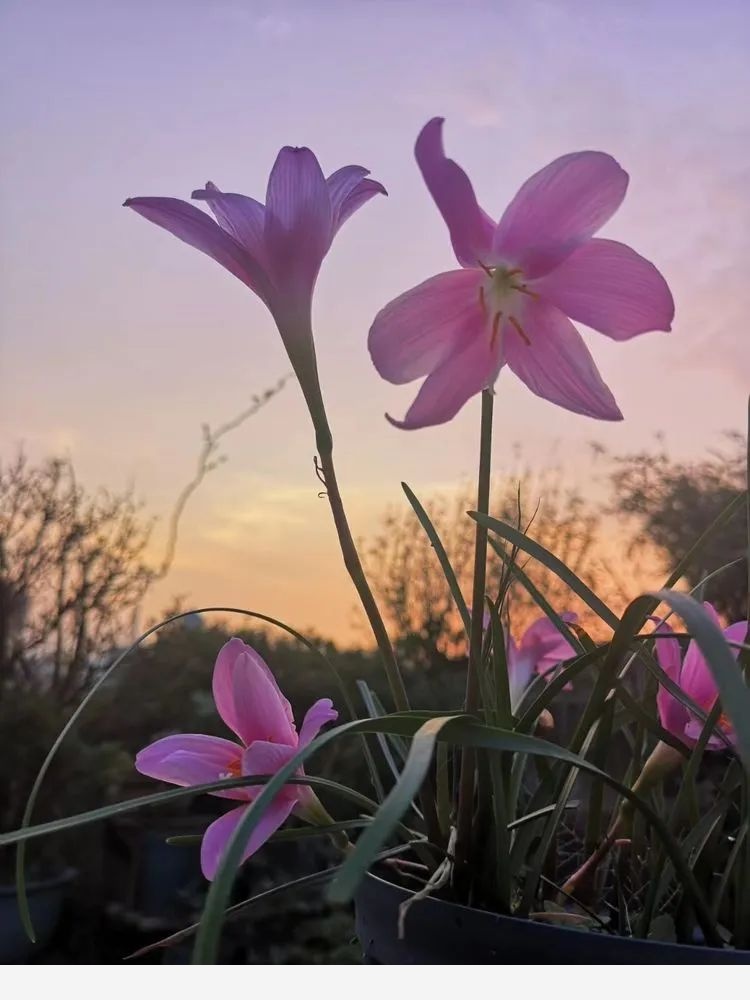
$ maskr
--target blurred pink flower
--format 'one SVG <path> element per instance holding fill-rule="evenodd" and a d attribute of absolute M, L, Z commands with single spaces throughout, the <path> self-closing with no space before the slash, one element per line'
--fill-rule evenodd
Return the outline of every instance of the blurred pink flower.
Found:
<path fill-rule="evenodd" d="M 529 626 L 518 643 L 508 634 L 506 640 L 506 657 L 508 670 L 511 706 L 514 711 L 519 705 L 524 693 L 535 674 L 549 678 L 559 664 L 575 655 L 575 651 L 571 645 L 560 633 L 548 617 L 541 617 Z M 573 623 L 577 621 L 577 614 L 565 611 L 560 617 L 565 623 Z M 489 612 L 485 611 L 483 618 L 483 627 L 485 631 L 490 627 L 491 619 Z"/>
<path fill-rule="evenodd" d="M 518 644 L 510 635 L 507 642 L 507 657 L 511 702 L 514 712 L 518 706 L 526 689 L 529 685 L 534 674 L 549 678 L 554 669 L 563 661 L 575 655 L 575 650 L 547 617 L 542 617 L 534 622 L 523 634 Z M 575 622 L 577 617 L 574 613 L 566 612 L 561 615 L 562 620 L 569 623 Z"/>
<path fill-rule="evenodd" d="M 671 680 L 675 682 L 690 699 L 707 713 L 712 709 L 718 697 L 718 690 L 709 667 L 695 640 L 691 640 L 683 659 L 679 641 L 674 637 L 671 627 L 662 622 L 657 627 L 657 634 L 664 637 L 655 640 L 655 651 L 660 666 Z M 704 723 L 679 702 L 664 686 L 660 684 L 657 696 L 657 707 L 662 727 L 689 746 L 694 746 L 703 728 Z M 733 623 L 722 631 L 729 642 L 744 642 L 747 634 L 747 621 Z M 723 732 L 731 745 L 735 742 L 735 736 L 730 720 L 723 713 L 719 718 L 717 728 Z M 726 748 L 727 742 L 715 734 L 710 737 L 707 745 L 708 749 L 719 750 Z M 719 628 L 720 619 L 713 605 L 704 601 L 704 608 Z M 734 656 L 738 656 L 738 649 L 733 649 Z"/>
<path fill-rule="evenodd" d="M 669 330 L 675 312 L 670 290 L 655 266 L 622 243 L 592 237 L 613 215 L 625 196 L 629 176 L 609 154 L 588 151 L 566 154 L 526 180 L 496 225 L 479 206 L 467 175 L 442 149 L 442 118 L 434 118 L 421 130 L 414 152 L 423 177 L 446 223 L 461 270 L 442 273 L 402 294 L 378 312 L 369 334 L 369 350 L 378 373 L 392 383 L 402 384 L 427 376 L 403 421 L 388 420 L 408 430 L 450 421 L 470 397 L 493 384 L 505 363 L 539 396 L 579 414 L 615 421 L 623 417 L 571 318 L 621 342 L 649 330 Z"/>
<path fill-rule="evenodd" d="M 218 654 L 213 675 L 213 696 L 219 715 L 241 742 L 200 734 L 177 734 L 158 740 L 136 754 L 135 767 L 144 775 L 184 787 L 207 783 L 225 778 L 253 775 L 272 775 L 292 758 L 299 747 L 305 746 L 315 738 L 322 726 L 338 717 L 330 699 L 320 699 L 307 711 L 298 736 L 289 703 L 280 690 L 271 671 L 259 654 L 239 639 L 234 637 L 224 645 Z M 249 786 L 210 793 L 243 803 L 216 820 L 206 829 L 201 845 L 201 866 L 206 879 L 213 879 L 224 848 L 249 806 L 261 791 L 261 786 Z M 264 813 L 246 845 L 243 861 L 252 855 L 284 822 L 293 811 L 305 818 L 305 811 L 316 812 L 317 798 L 306 785 L 287 785 L 277 795 Z"/>
<path fill-rule="evenodd" d="M 359 166 L 344 166 L 326 178 L 312 150 L 287 146 L 280 149 L 268 181 L 265 205 L 248 196 L 220 191 L 211 181 L 191 197 L 206 202 L 216 220 L 187 201 L 165 197 L 137 197 L 126 200 L 124 205 L 216 260 L 260 297 L 270 309 L 311 411 L 318 407 L 319 387 L 311 322 L 312 295 L 319 269 L 340 227 L 359 208 L 377 193 L 387 193 L 380 183 L 367 178 L 369 171 Z"/>

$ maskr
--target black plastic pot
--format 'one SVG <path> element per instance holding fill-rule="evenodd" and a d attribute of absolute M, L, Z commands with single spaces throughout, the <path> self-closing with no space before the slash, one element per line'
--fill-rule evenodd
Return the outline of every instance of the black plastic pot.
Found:
<path fill-rule="evenodd" d="M 410 897 L 410 892 L 369 873 L 363 881 L 355 899 L 356 930 L 367 964 L 687 964 L 750 964 L 750 951 L 725 950 L 619 937 L 574 929 L 554 927 L 543 923 L 500 915 L 430 898 L 417 902 L 406 916 L 404 940 L 398 939 L 398 912 L 400 904 Z"/>
<path fill-rule="evenodd" d="M 59 924 L 66 888 L 76 874 L 75 869 L 66 869 L 57 875 L 47 879 L 27 883 L 27 893 L 30 912 L 37 939 L 35 943 L 31 942 L 24 931 L 21 921 L 15 885 L 0 885 L 0 964 L 13 963 L 24 963 L 48 944 Z"/>

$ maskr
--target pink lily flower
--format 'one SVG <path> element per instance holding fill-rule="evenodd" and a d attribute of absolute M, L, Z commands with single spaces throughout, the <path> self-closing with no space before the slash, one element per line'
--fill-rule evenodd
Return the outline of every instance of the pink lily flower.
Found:
<path fill-rule="evenodd" d="M 623 417 L 572 320 L 580 322 L 619 342 L 651 330 L 669 330 L 675 311 L 668 285 L 655 266 L 622 243 L 592 237 L 613 215 L 625 196 L 629 176 L 609 154 L 589 151 L 566 154 L 525 181 L 497 224 L 480 208 L 467 175 L 442 149 L 442 118 L 434 118 L 422 129 L 415 146 L 416 159 L 429 190 L 446 222 L 460 269 L 436 275 L 394 299 L 377 314 L 369 334 L 369 349 L 376 369 L 386 380 L 399 385 L 427 376 L 403 421 L 388 419 L 400 428 L 414 429 L 443 423 L 453 418 L 470 397 L 493 385 L 505 364 L 537 395 L 578 414 L 617 421 Z"/>
<path fill-rule="evenodd" d="M 661 622 L 657 629 L 657 634 L 665 636 L 655 640 L 655 651 L 660 666 L 671 680 L 675 682 L 690 699 L 707 713 L 712 709 L 718 697 L 718 690 L 707 662 L 695 640 L 691 640 L 683 660 L 680 644 L 668 624 Z M 657 696 L 657 707 L 661 724 L 665 729 L 690 747 L 694 746 L 705 724 L 692 713 L 660 684 Z M 706 748 L 713 750 L 726 749 L 728 743 L 734 745 L 736 737 L 729 718 L 722 713 L 716 726 L 726 735 L 726 741 L 716 734 L 711 734 Z M 747 634 L 748 622 L 742 621 L 733 624 L 722 630 L 728 642 L 744 642 Z M 719 628 L 720 619 L 713 605 L 704 601 L 704 608 Z M 735 659 L 740 651 L 734 648 Z"/>
<path fill-rule="evenodd" d="M 520 703 L 524 693 L 535 674 L 549 678 L 556 667 L 563 661 L 575 655 L 575 650 L 546 616 L 535 621 L 523 634 L 518 644 L 509 635 L 506 651 L 511 701 L 511 706 L 514 712 Z M 567 611 L 560 616 L 564 622 L 575 622 L 578 616 Z"/>
<path fill-rule="evenodd" d="M 320 393 L 311 322 L 312 295 L 319 270 L 338 230 L 351 215 L 377 193 L 387 193 L 381 184 L 367 177 L 369 171 L 360 166 L 344 166 L 326 178 L 311 149 L 285 146 L 279 151 L 268 181 L 265 204 L 243 195 L 221 192 L 211 181 L 191 196 L 207 203 L 216 220 L 187 201 L 163 197 L 134 197 L 123 204 L 214 259 L 258 295 L 271 311 L 311 412 L 315 415 L 319 406 Z"/>
<path fill-rule="evenodd" d="M 135 767 L 144 775 L 183 787 L 193 786 L 231 777 L 273 774 L 316 737 L 322 726 L 337 719 L 338 713 L 327 698 L 316 701 L 306 714 L 298 735 L 290 705 L 281 691 L 270 669 L 257 652 L 238 638 L 232 638 L 221 648 L 216 661 L 213 676 L 213 694 L 218 714 L 241 742 L 200 734 L 171 735 L 157 741 L 137 753 Z M 311 788 L 304 785 L 287 785 L 274 798 L 251 835 L 243 855 L 243 861 L 255 853 L 292 813 L 313 822 L 320 817 L 322 808 Z M 247 786 L 209 794 L 243 803 L 209 825 L 202 838 L 201 865 L 204 877 L 213 879 L 226 843 L 263 786 Z"/>
<path fill-rule="evenodd" d="M 709 667 L 696 642 L 691 640 L 683 659 L 680 644 L 669 625 L 658 619 L 654 646 L 658 662 L 666 674 L 697 705 L 709 713 L 718 699 L 718 690 Z M 591 884 L 597 868 L 624 834 L 629 838 L 633 815 L 633 804 L 623 799 L 616 813 L 604 840 L 563 886 L 564 893 L 578 895 Z M 657 696 L 657 709 L 662 727 L 691 749 L 695 745 L 705 725 L 660 684 Z M 660 783 L 684 761 L 684 755 L 670 744 L 659 741 L 649 755 L 632 787 L 633 792 L 643 796 Z M 718 719 L 717 727 L 723 735 L 712 734 L 707 743 L 707 750 L 724 750 L 735 743 L 735 734 L 729 718 L 723 714 Z M 747 622 L 737 622 L 722 631 L 728 642 L 744 642 L 747 632 Z M 704 601 L 704 608 L 719 627 L 719 616 L 711 604 Z"/>
<path fill-rule="evenodd" d="M 515 711 L 535 674 L 549 678 L 560 663 L 575 655 L 575 650 L 545 615 L 529 625 L 518 643 L 506 632 L 506 659 L 508 671 L 511 707 Z M 565 611 L 560 617 L 564 622 L 573 623 L 577 621 L 577 614 Z M 485 631 L 490 627 L 491 619 L 489 612 L 485 612 L 483 618 L 483 627 Z"/>

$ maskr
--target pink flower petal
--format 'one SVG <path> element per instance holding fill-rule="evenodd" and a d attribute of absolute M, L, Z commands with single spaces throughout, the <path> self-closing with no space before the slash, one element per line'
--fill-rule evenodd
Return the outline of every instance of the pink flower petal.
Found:
<path fill-rule="evenodd" d="M 576 413 L 604 420 L 621 420 L 622 415 L 609 389 L 603 381 L 581 336 L 563 313 L 544 302 L 532 300 L 526 306 L 523 316 L 523 327 L 530 341 L 528 345 L 508 323 L 504 327 L 503 346 L 505 359 L 516 375 L 537 395 Z"/>
<path fill-rule="evenodd" d="M 718 695 L 718 689 L 709 666 L 696 641 L 691 640 L 684 658 L 680 680 L 680 685 L 687 695 L 699 706 L 707 711 L 712 708 Z M 715 608 L 708 602 L 703 602 L 703 609 L 717 628 L 721 629 L 721 622 Z"/>
<path fill-rule="evenodd" d="M 248 655 L 263 672 L 273 686 L 282 705 L 290 727 L 294 730 L 294 719 L 291 706 L 281 691 L 272 672 L 263 659 L 253 648 L 236 637 L 229 640 L 220 650 L 215 663 L 212 686 L 214 700 L 219 714 L 227 726 L 240 736 L 240 725 L 235 708 L 234 699 L 234 683 L 233 676 L 235 664 L 243 654 Z"/>
<path fill-rule="evenodd" d="M 248 647 L 238 638 L 234 637 L 224 644 L 218 653 L 213 672 L 212 685 L 213 698 L 220 716 L 226 725 L 239 736 L 239 726 L 234 704 L 233 676 L 234 666 L 237 660 Z"/>
<path fill-rule="evenodd" d="M 367 179 L 369 172 L 366 168 L 358 166 L 347 166 L 339 169 L 329 176 L 326 180 L 331 201 L 333 232 L 337 232 L 343 223 L 359 208 L 377 193 L 387 194 L 383 185 L 376 181 Z"/>
<path fill-rule="evenodd" d="M 456 352 L 452 354 L 426 378 L 403 421 L 398 421 L 387 415 L 387 419 L 395 426 L 409 430 L 440 424 L 452 419 L 470 398 L 492 384 L 496 378 L 501 362 L 498 343 L 491 347 L 491 336 L 478 309 L 477 318 L 461 332 L 466 344 Z"/>
<path fill-rule="evenodd" d="M 675 638 L 672 628 L 666 623 L 660 621 L 653 634 L 664 637 L 655 639 L 654 644 L 657 661 L 663 670 L 675 684 L 679 682 L 682 666 L 682 655 L 679 641 Z"/>
<path fill-rule="evenodd" d="M 333 706 L 331 699 L 325 698 L 315 702 L 307 712 L 303 720 L 299 736 L 299 746 L 306 746 L 317 736 L 321 728 L 328 723 L 336 721 L 338 717 L 338 711 Z"/>
<path fill-rule="evenodd" d="M 490 259 L 494 226 L 493 222 L 478 205 L 471 183 L 462 168 L 454 161 L 445 157 L 442 139 L 443 118 L 433 118 L 422 128 L 415 145 L 415 156 L 427 186 L 448 227 L 454 251 L 459 262 L 465 267 L 476 267 L 480 261 L 485 263 Z"/>
<path fill-rule="evenodd" d="M 694 639 L 689 645 L 685 657 L 680 681 L 680 685 L 687 695 L 706 712 L 711 712 L 719 695 L 717 686 L 709 666 Z M 721 750 L 734 743 L 737 736 L 722 716 L 719 725 L 727 739 L 713 733 L 709 738 L 707 745 L 709 750 Z M 692 741 L 697 741 L 704 726 L 703 720 L 694 717 L 693 713 L 686 712 L 688 719 L 684 729 L 685 736 Z M 713 607 L 705 603 L 704 607 L 709 608 L 719 625 L 718 618 Z"/>
<path fill-rule="evenodd" d="M 273 774 L 289 761 L 299 751 L 297 746 L 286 745 L 265 740 L 255 740 L 242 754 L 242 768 L 243 774 L 251 775 L 262 774 Z"/>
<path fill-rule="evenodd" d="M 335 226 L 336 232 L 350 216 L 377 194 L 387 195 L 386 188 L 379 182 L 366 177 L 354 188 L 340 207 Z"/>
<path fill-rule="evenodd" d="M 625 245 L 609 240 L 591 239 L 579 247 L 558 266 L 533 284 L 533 290 L 573 319 L 619 341 L 653 330 L 670 330 L 674 314 L 674 302 L 667 283 L 654 265 Z"/>
<path fill-rule="evenodd" d="M 204 189 L 197 190 L 192 193 L 192 198 L 206 202 L 214 214 L 219 225 L 239 243 L 263 266 L 265 257 L 265 252 L 263 244 L 265 212 L 264 206 L 251 197 L 238 194 L 221 192 L 210 180 Z"/>
<path fill-rule="evenodd" d="M 484 274 L 477 269 L 452 271 L 435 276 L 397 297 L 377 314 L 369 332 L 368 346 L 374 364 L 381 377 L 399 385 L 427 375 L 458 350 L 468 325 L 475 325 L 479 320 L 479 290 Z"/>
<path fill-rule="evenodd" d="M 341 207 L 351 193 L 363 179 L 369 175 L 369 169 L 358 165 L 350 165 L 339 168 L 326 178 L 326 183 L 329 193 L 334 221 L 334 225 Z"/>
<path fill-rule="evenodd" d="M 243 748 L 225 739 L 199 734 L 179 734 L 166 737 L 151 744 L 138 753 L 135 760 L 135 767 L 140 773 L 152 778 L 185 787 L 204 784 L 228 777 L 240 777 Z M 211 793 L 219 797 L 242 800 L 249 799 L 249 789 L 240 788 Z"/>
<path fill-rule="evenodd" d="M 243 774 L 272 775 L 292 759 L 299 747 L 289 747 L 264 741 L 256 741 L 244 752 L 242 766 Z M 309 785 L 297 784 L 287 784 L 276 796 L 291 800 L 294 805 L 306 805 L 314 799 L 314 794 Z M 304 770 L 301 766 L 295 773 L 298 777 L 304 775 Z M 254 790 L 255 797 L 260 791 L 260 787 Z M 330 716 L 320 722 L 330 721 Z M 334 712 L 334 717 L 338 714 Z"/>
<path fill-rule="evenodd" d="M 530 682 L 534 671 L 534 661 L 532 656 L 519 650 L 513 656 L 509 653 L 507 657 L 509 690 L 512 711 L 518 708 L 524 693 Z"/>
<path fill-rule="evenodd" d="M 555 267 L 578 246 L 594 234 L 615 212 L 624 198 L 628 183 L 628 175 L 610 155 L 588 151 L 564 155 L 557 159 L 529 178 L 522 186 L 500 220 L 494 236 L 493 249 L 495 255 L 508 263 L 522 268 L 527 278 L 539 277 Z"/>
<path fill-rule="evenodd" d="M 680 681 L 681 686 L 688 696 L 707 712 L 713 707 L 718 697 L 718 688 L 709 665 L 695 640 L 691 640 L 685 655 Z M 738 622 L 722 630 L 726 640 L 734 642 L 744 642 L 747 632 L 747 622 Z M 721 628 L 720 619 L 714 607 L 705 601 L 703 607 L 716 626 Z M 739 655 L 739 649 L 734 647 L 730 650 L 736 659 Z"/>
<path fill-rule="evenodd" d="M 242 762 L 242 773 L 246 775 L 273 775 L 293 757 L 297 751 L 298 747 L 284 745 L 263 740 L 257 740 L 243 753 Z M 291 797 L 296 801 L 299 797 L 301 786 L 291 785 L 286 785 L 278 795 L 284 797 Z M 257 786 L 253 791 L 253 797 L 257 797 L 262 786 Z"/>
<path fill-rule="evenodd" d="M 741 621 L 733 624 L 724 629 L 723 633 L 726 640 L 731 643 L 746 643 L 748 634 L 748 621 Z M 732 647 L 733 655 L 737 658 L 739 654 L 739 649 Z"/>
<path fill-rule="evenodd" d="M 331 200 L 327 184 L 315 155 L 307 148 L 287 147 L 280 150 L 269 177 L 267 190 L 264 233 L 267 256 L 276 283 L 288 295 L 292 295 L 301 306 L 311 294 L 321 263 L 330 246 L 333 234 L 333 220 Z"/>
<path fill-rule="evenodd" d="M 243 652 L 235 661 L 232 676 L 234 705 L 238 727 L 238 734 L 247 746 L 259 739 L 277 743 L 296 746 L 297 736 L 294 726 L 290 723 L 284 702 L 276 687 L 258 661 L 259 657 Z"/>
<path fill-rule="evenodd" d="M 673 631 L 667 623 L 660 622 L 655 633 L 663 637 L 654 640 L 654 647 L 658 663 L 670 679 L 679 685 L 682 668 L 682 656 L 680 644 L 673 636 Z M 656 697 L 658 714 L 662 727 L 679 739 L 684 739 L 685 727 L 689 721 L 690 715 L 688 710 L 660 683 Z"/>
<path fill-rule="evenodd" d="M 706 745 L 707 749 L 715 751 L 725 750 L 732 746 L 736 745 L 736 733 L 732 730 L 724 731 L 725 739 L 714 733 L 711 734 Z M 693 718 L 684 727 L 684 731 L 683 735 L 693 744 L 699 739 L 704 727 L 703 720 Z"/>
<path fill-rule="evenodd" d="M 538 673 L 544 674 L 563 661 L 575 655 L 574 649 L 546 616 L 534 621 L 521 638 L 520 648 L 522 653 L 530 656 L 534 664 L 534 670 Z M 575 621 L 577 616 L 571 613 L 565 613 L 562 620 Z"/>
<path fill-rule="evenodd" d="M 205 213 L 189 203 L 178 199 L 157 197 L 138 197 L 129 199 L 123 204 L 143 217 L 170 232 L 184 242 L 200 250 L 218 262 L 258 294 L 265 298 L 267 291 L 267 276 L 257 261 L 230 235 Z"/>
<path fill-rule="evenodd" d="M 207 880 L 213 880 L 227 844 L 233 833 L 250 806 L 244 805 L 228 812 L 211 824 L 204 833 L 201 848 L 201 865 L 204 876 Z M 277 796 L 265 810 L 258 824 L 251 835 L 242 856 L 243 862 L 256 852 L 287 819 L 295 805 L 293 800 L 284 799 Z"/>

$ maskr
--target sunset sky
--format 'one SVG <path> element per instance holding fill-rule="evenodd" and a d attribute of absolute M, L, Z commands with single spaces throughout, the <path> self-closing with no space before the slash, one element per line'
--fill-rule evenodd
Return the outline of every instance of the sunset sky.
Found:
<path fill-rule="evenodd" d="M 745 0 L 629 0 L 423 0 L 268 2 L 249 0 L 4 0 L 0 6 L 0 126 L 4 150 L 0 183 L 0 459 L 24 444 L 32 457 L 68 453 L 85 485 L 134 489 L 162 519 L 193 468 L 202 424 L 227 421 L 290 368 L 269 315 L 245 287 L 207 258 L 120 207 L 127 196 L 187 196 L 206 181 L 262 199 L 270 166 L 281 145 L 310 145 L 327 173 L 347 163 L 363 163 L 390 193 L 371 202 L 341 231 L 323 267 L 314 304 L 317 350 L 344 495 L 356 535 L 373 534 L 387 505 L 402 506 L 401 479 L 423 497 L 474 475 L 479 404 L 475 398 L 450 425 L 406 434 L 386 424 L 383 413 L 403 414 L 416 389 L 381 382 L 368 357 L 365 336 L 375 311 L 397 294 L 436 272 L 456 267 L 445 228 L 413 162 L 413 141 L 427 118 L 444 115 L 447 151 L 468 170 L 484 208 L 497 217 L 525 177 L 558 155 L 583 148 L 612 152 L 632 177 L 626 202 L 602 233 L 630 244 L 660 267 L 672 287 L 678 310 L 673 329 L 620 344 L 583 332 L 626 418 L 622 424 L 604 425 L 550 406 L 504 371 L 497 385 L 495 467 L 513 472 L 515 443 L 535 467 L 561 460 L 579 482 L 590 476 L 588 441 L 597 440 L 616 452 L 648 445 L 661 430 L 674 456 L 702 455 L 715 445 L 722 429 L 742 428 L 750 379 L 750 122 L 750 4 Z M 177 563 L 152 600 L 152 612 L 180 592 L 192 603 L 241 604 L 342 639 L 351 639 L 354 598 L 341 567 L 329 513 L 312 470 L 313 438 L 298 386 L 292 381 L 279 397 L 225 441 L 228 462 L 208 478 L 185 517 Z"/>

